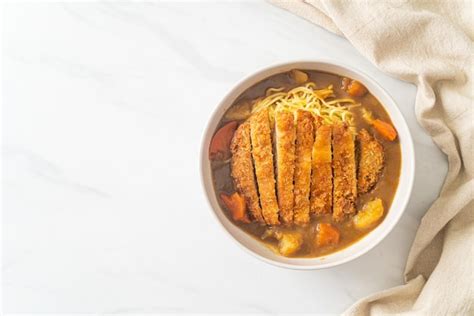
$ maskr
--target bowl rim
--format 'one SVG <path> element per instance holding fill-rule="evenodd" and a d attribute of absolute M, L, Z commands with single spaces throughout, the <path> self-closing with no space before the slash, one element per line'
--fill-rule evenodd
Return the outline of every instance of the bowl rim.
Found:
<path fill-rule="evenodd" d="M 246 252 L 262 261 L 281 268 L 285 268 L 295 270 L 316 270 L 330 268 L 338 266 L 356 259 L 367 253 L 384 240 L 398 223 L 405 212 L 413 190 L 415 169 L 415 153 L 412 135 L 405 118 L 401 112 L 398 105 L 389 93 L 370 76 L 361 70 L 335 60 L 318 58 L 309 60 L 293 60 L 276 63 L 260 68 L 243 77 L 230 88 L 220 100 L 216 107 L 211 112 L 201 136 L 199 159 L 200 179 L 202 192 L 205 196 L 208 207 L 213 217 L 220 227 L 230 239 Z M 335 262 L 323 263 L 308 265 L 302 265 L 280 262 L 265 257 L 253 251 L 237 240 L 228 230 L 220 220 L 210 200 L 207 189 L 208 185 L 205 180 L 204 170 L 205 170 L 204 164 L 209 163 L 208 152 L 206 141 L 206 136 L 210 133 L 211 125 L 220 110 L 226 105 L 229 98 L 238 88 L 244 85 L 249 85 L 244 90 L 248 89 L 256 83 L 250 85 L 245 84 L 254 77 L 264 73 L 270 72 L 277 68 L 286 67 L 299 64 L 325 64 L 329 66 L 344 68 L 361 76 L 365 80 L 378 89 L 378 94 L 382 94 L 395 105 L 390 111 L 382 104 L 392 119 L 392 112 L 395 112 L 401 119 L 397 126 L 403 124 L 403 129 L 407 131 L 405 142 L 408 147 L 408 153 L 403 153 L 402 164 L 408 164 L 408 168 L 414 172 L 408 176 L 407 190 L 401 201 L 400 210 L 397 215 L 375 240 L 360 251 L 357 251 Z M 360 241 L 356 242 L 341 250 L 347 249 Z M 397 191 L 398 191 L 402 182 L 398 182 Z M 402 165 L 399 172 L 402 172 Z M 371 231 L 365 237 L 373 232 Z"/>

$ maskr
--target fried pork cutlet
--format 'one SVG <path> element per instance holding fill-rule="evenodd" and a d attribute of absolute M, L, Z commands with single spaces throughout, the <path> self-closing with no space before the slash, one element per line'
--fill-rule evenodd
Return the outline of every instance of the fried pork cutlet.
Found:
<path fill-rule="evenodd" d="M 276 225 L 280 224 L 278 214 L 279 210 L 276 196 L 275 187 L 274 166 L 273 161 L 271 128 L 270 126 L 268 109 L 264 109 L 252 115 L 250 119 L 250 129 L 252 148 L 252 156 L 254 161 L 255 171 L 258 186 L 258 190 L 260 197 L 260 202 L 262 213 L 266 223 L 270 225 Z"/>
<path fill-rule="evenodd" d="M 357 139 L 359 143 L 359 152 L 358 175 L 358 194 L 365 193 L 372 189 L 377 182 L 381 174 L 384 164 L 384 154 L 382 145 L 371 135 L 363 128 L 358 134 Z"/>
<path fill-rule="evenodd" d="M 312 152 L 312 168 L 311 191 L 311 212 L 318 215 L 331 213 L 332 205 L 333 176 L 332 173 L 332 127 L 329 125 L 322 125 L 317 128 L 316 133 L 315 141 Z"/>
<path fill-rule="evenodd" d="M 234 134 L 231 144 L 232 159 L 231 162 L 231 174 L 237 191 L 243 195 L 247 205 L 254 219 L 260 223 L 265 223 L 263 218 L 258 196 L 257 187 L 254 176 L 254 170 L 251 152 L 250 125 L 248 121 L 239 126 Z"/>
<path fill-rule="evenodd" d="M 314 141 L 314 122 L 312 114 L 309 112 L 300 110 L 296 112 L 296 156 L 294 182 L 294 193 L 295 197 L 294 210 L 294 222 L 298 225 L 306 225 L 310 219 L 310 190 L 312 149 Z"/>
<path fill-rule="evenodd" d="M 355 146 L 353 136 L 347 125 L 336 124 L 333 128 L 333 172 L 334 177 L 333 181 L 334 185 L 333 198 L 333 218 L 337 221 L 341 221 L 348 216 L 352 215 L 356 212 L 355 205 L 355 200 L 357 196 L 356 164 L 355 159 Z"/>
<path fill-rule="evenodd" d="M 294 200 L 293 183 L 295 164 L 295 147 L 296 131 L 293 113 L 285 111 L 277 111 L 275 114 L 275 130 L 277 177 L 277 192 L 280 211 L 280 217 L 283 223 L 288 224 L 293 223 L 293 210 Z"/>

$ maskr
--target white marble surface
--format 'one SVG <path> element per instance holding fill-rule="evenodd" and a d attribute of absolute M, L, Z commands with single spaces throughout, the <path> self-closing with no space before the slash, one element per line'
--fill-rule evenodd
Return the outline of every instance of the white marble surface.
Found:
<path fill-rule="evenodd" d="M 3 65 L 3 204 L 2 239 L 3 312 L 85 312 L 114 313 L 137 312 L 254 312 L 282 313 L 299 312 L 338 313 L 363 296 L 402 283 L 404 264 L 421 216 L 439 192 L 447 168 L 446 159 L 416 122 L 413 110 L 416 88 L 382 74 L 366 60 L 345 40 L 264 2 L 219 3 L 215 2 L 136 4 L 89 3 L 11 4 L 4 8 L 2 61 Z M 201 134 L 207 119 L 220 98 L 241 78 L 258 68 L 285 60 L 329 58 L 350 64 L 372 76 L 394 96 L 407 120 L 414 137 L 417 157 L 417 168 L 414 192 L 406 212 L 398 226 L 378 247 L 355 261 L 333 269 L 318 271 L 291 271 L 267 265 L 246 254 L 225 236 L 209 213 L 200 187 L 198 157 Z"/>

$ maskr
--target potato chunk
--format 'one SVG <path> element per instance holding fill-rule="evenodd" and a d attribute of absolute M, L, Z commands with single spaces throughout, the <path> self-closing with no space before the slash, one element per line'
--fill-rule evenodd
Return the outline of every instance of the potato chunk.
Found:
<path fill-rule="evenodd" d="M 281 234 L 281 238 L 279 240 L 279 244 L 278 246 L 280 254 L 284 256 L 289 256 L 295 253 L 300 249 L 303 242 L 303 237 L 301 233 L 295 232 L 291 232 L 293 233 L 285 233 Z"/>
<path fill-rule="evenodd" d="M 358 214 L 354 216 L 353 220 L 354 226 L 358 229 L 362 229 L 360 230 L 366 229 L 372 226 L 382 217 L 384 213 L 384 209 L 382 201 L 380 198 L 377 198 L 365 204 L 362 210 L 358 212 Z"/>
<path fill-rule="evenodd" d="M 236 120 L 238 121 L 247 119 L 251 114 L 252 105 L 250 101 L 242 101 L 232 106 L 226 113 L 224 117 L 227 120 Z"/>
<path fill-rule="evenodd" d="M 296 83 L 300 84 L 304 83 L 309 80 L 307 79 L 309 78 L 307 74 L 305 72 L 295 69 L 290 72 L 290 76 Z"/>
<path fill-rule="evenodd" d="M 265 239 L 269 237 L 272 237 L 278 240 L 278 251 L 281 255 L 286 256 L 290 256 L 296 253 L 301 247 L 303 243 L 303 235 L 299 232 L 284 232 L 277 230 L 271 229 L 267 229 L 263 235 L 262 234 L 262 239 Z"/>

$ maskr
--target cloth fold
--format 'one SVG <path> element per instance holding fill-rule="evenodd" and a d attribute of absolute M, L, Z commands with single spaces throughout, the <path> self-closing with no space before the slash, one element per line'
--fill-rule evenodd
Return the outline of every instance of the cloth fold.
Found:
<path fill-rule="evenodd" d="M 392 314 L 461 315 L 474 315 L 473 265 L 474 249 L 474 170 L 473 59 L 474 18 L 472 1 L 411 0 L 382 1 L 269 0 L 274 4 L 348 39 L 362 54 L 383 71 L 402 80 L 414 83 L 418 86 L 415 105 L 415 112 L 418 122 L 430 135 L 435 143 L 448 156 L 449 170 L 439 197 L 428 210 L 422 219 L 409 254 L 405 270 L 406 284 L 369 296 L 357 302 L 346 311 L 345 315 L 388 315 Z"/>

